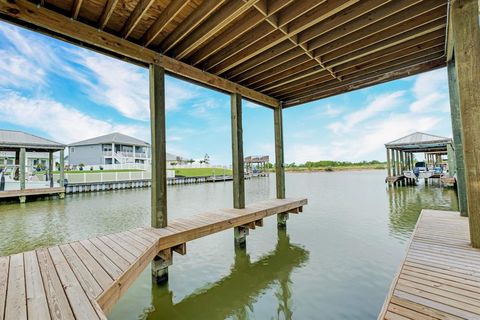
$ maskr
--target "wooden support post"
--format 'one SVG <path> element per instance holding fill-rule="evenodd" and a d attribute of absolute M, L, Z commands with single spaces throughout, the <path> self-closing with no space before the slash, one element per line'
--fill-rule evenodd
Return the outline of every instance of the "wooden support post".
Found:
<path fill-rule="evenodd" d="M 152 263 L 152 280 L 158 284 L 162 284 L 168 281 L 168 267 L 173 264 L 172 249 L 170 248 L 161 251 L 154 259 Z"/>
<path fill-rule="evenodd" d="M 457 74 L 455 64 L 455 60 L 448 61 L 448 76 L 449 84 L 450 104 L 453 138 L 455 162 L 455 172 L 451 173 L 456 175 L 457 193 L 459 206 L 459 210 L 462 216 L 468 216 L 467 194 L 465 176 L 464 155 L 462 139 L 462 127 L 460 109 L 460 105 L 458 93 L 458 89 Z"/>
<path fill-rule="evenodd" d="M 288 213 L 280 213 L 278 214 L 277 215 L 277 227 L 280 228 L 286 228 L 287 224 L 287 221 L 289 217 Z"/>
<path fill-rule="evenodd" d="M 386 149 L 387 159 L 387 169 L 388 177 L 391 177 L 392 170 L 391 169 L 391 164 L 390 153 L 390 149 L 388 148 Z"/>
<path fill-rule="evenodd" d="M 236 246 L 245 247 L 246 245 L 246 237 L 248 236 L 249 232 L 249 228 L 244 226 L 234 227 L 234 236 L 235 244 Z"/>
<path fill-rule="evenodd" d="M 186 255 L 187 251 L 186 247 L 186 243 L 181 243 L 183 244 L 180 244 L 172 248 L 172 250 L 176 252 L 181 255 Z"/>
<path fill-rule="evenodd" d="M 242 107 L 241 94 L 235 93 L 231 95 L 231 118 L 232 140 L 232 158 L 233 180 L 233 196 L 234 208 L 240 209 L 245 208 L 244 164 L 243 147 L 242 111 Z"/>
<path fill-rule="evenodd" d="M 60 155 L 59 166 L 60 166 L 59 170 L 60 174 L 59 175 L 59 179 L 60 187 L 64 187 L 65 183 L 65 181 L 64 168 L 65 164 L 64 159 L 65 161 L 64 153 L 64 149 L 63 149 L 61 150 L 60 151 Z"/>
<path fill-rule="evenodd" d="M 392 170 L 393 176 L 396 176 L 397 173 L 396 168 L 396 154 L 395 150 L 391 149 L 392 161 Z"/>
<path fill-rule="evenodd" d="M 285 199 L 285 179 L 284 156 L 283 128 L 282 105 L 278 105 L 280 106 L 274 110 L 274 122 L 275 144 L 275 161 L 276 183 L 276 194 L 278 199 Z"/>
<path fill-rule="evenodd" d="M 151 155 L 152 159 L 151 188 L 151 226 L 155 228 L 162 228 L 167 226 L 167 188 L 166 165 L 166 157 L 165 92 L 165 73 L 163 68 L 153 64 L 149 67 L 150 106 L 151 130 Z M 152 279 L 158 284 L 168 281 L 168 266 L 172 264 L 171 249 L 160 252 L 155 258 L 152 263 Z"/>
<path fill-rule="evenodd" d="M 167 209 L 166 152 L 165 115 L 165 74 L 163 68 L 152 64 L 149 69 L 150 73 L 150 104 L 151 126 L 151 143 L 152 165 L 151 209 L 151 226 L 157 228 L 162 228 L 167 226 Z"/>
<path fill-rule="evenodd" d="M 25 190 L 25 179 L 26 159 L 26 149 L 24 148 L 20 148 L 19 157 L 19 176 L 20 190 Z M 25 196 L 21 196 L 20 198 L 20 202 L 23 203 L 26 201 Z"/>
<path fill-rule="evenodd" d="M 480 100 L 479 84 L 480 80 L 480 39 L 479 0 L 452 1 L 452 27 L 454 38 L 454 47 L 455 63 L 457 72 L 459 100 L 460 106 L 462 139 L 463 147 L 468 211 L 470 230 L 471 243 L 474 248 L 480 248 L 480 169 L 480 125 L 480 114 L 479 110 Z"/>
<path fill-rule="evenodd" d="M 53 151 L 49 151 L 48 169 L 48 177 L 50 189 L 54 187 L 53 174 L 53 170 L 54 166 L 53 163 Z"/>
<path fill-rule="evenodd" d="M 451 144 L 447 144 L 447 148 L 448 164 L 448 173 L 449 177 L 453 177 L 456 171 L 455 157 L 454 152 L 453 146 Z"/>

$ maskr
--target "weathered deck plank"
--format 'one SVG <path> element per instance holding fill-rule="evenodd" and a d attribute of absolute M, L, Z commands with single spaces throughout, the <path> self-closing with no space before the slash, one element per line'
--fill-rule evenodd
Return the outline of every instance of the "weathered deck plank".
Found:
<path fill-rule="evenodd" d="M 172 220 L 167 228 L 157 229 L 146 227 L 51 247 L 0 258 L 0 319 L 106 319 L 105 315 L 161 250 L 171 248 L 201 237 L 238 226 L 254 223 L 262 218 L 295 209 L 307 204 L 307 199 L 280 199 L 267 201 L 248 206 L 244 209 L 218 210 L 176 220 Z M 467 287 L 458 287 L 459 291 Z"/>
<path fill-rule="evenodd" d="M 397 275 L 392 284 L 391 288 L 378 319 L 480 319 L 480 250 L 470 247 L 468 219 L 460 216 L 458 212 L 423 210 L 410 240 L 405 258 Z"/>

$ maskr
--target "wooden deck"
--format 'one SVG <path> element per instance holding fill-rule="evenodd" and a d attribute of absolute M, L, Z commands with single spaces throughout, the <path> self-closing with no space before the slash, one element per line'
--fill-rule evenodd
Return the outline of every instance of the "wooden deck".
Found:
<path fill-rule="evenodd" d="M 263 218 L 285 212 L 300 212 L 303 205 L 307 204 L 307 199 L 275 199 L 252 204 L 243 209 L 222 209 L 200 214 L 187 218 L 173 220 L 167 228 L 157 229 L 147 227 L 130 230 L 123 232 L 17 254 L 0 258 L 0 319 L 106 319 L 106 314 L 160 251 L 171 249 L 175 250 L 189 241 L 238 226 L 247 226 L 252 229 L 262 225 Z"/>
<path fill-rule="evenodd" d="M 396 183 L 405 179 L 405 176 L 403 175 L 398 175 L 396 176 L 388 176 L 385 178 L 385 182 L 388 183 Z"/>
<path fill-rule="evenodd" d="M 460 216 L 458 212 L 423 210 L 409 244 L 406 255 L 399 272 L 393 282 L 391 289 L 378 319 L 480 319 L 480 250 L 470 247 L 468 219 Z"/>
<path fill-rule="evenodd" d="M 26 196 L 47 195 L 64 193 L 66 188 L 62 187 L 53 187 L 51 188 L 36 188 L 20 190 L 14 190 L 0 191 L 0 198 L 10 198 Z"/>

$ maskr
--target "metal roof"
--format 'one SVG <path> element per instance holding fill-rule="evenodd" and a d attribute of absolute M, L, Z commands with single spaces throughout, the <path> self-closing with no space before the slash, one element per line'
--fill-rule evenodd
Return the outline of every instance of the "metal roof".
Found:
<path fill-rule="evenodd" d="M 105 144 L 109 144 L 113 143 L 118 144 L 132 145 L 141 146 L 150 146 L 149 143 L 127 135 L 120 133 L 116 132 L 105 135 L 84 140 L 70 144 L 68 146 L 81 146 L 86 145 Z"/>
<path fill-rule="evenodd" d="M 410 152 L 424 152 L 443 151 L 447 149 L 447 145 L 453 142 L 451 138 L 444 137 L 420 132 L 416 132 L 385 144 L 386 148 Z"/>
<path fill-rule="evenodd" d="M 15 149 L 23 147 L 31 151 L 39 149 L 46 150 L 55 150 L 55 151 L 64 149 L 65 145 L 60 143 L 27 133 L 21 131 L 17 131 L 0 129 L 0 148 L 9 149 Z"/>

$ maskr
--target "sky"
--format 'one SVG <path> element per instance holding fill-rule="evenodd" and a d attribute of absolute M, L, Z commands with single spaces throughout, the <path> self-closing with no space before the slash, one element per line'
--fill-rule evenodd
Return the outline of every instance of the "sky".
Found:
<path fill-rule="evenodd" d="M 0 128 L 24 131 L 67 144 L 112 132 L 120 132 L 150 142 L 148 69 L 144 68 L 5 23 L 0 21 Z M 326 160 L 357 161 L 386 160 L 385 143 L 417 131 L 451 137 L 447 73 L 444 68 L 430 72 L 324 99 L 284 110 L 284 129 L 285 159 L 286 163 Z M 212 164 L 231 164 L 230 99 L 228 95 L 168 76 L 166 82 L 167 133 L 167 151 L 186 158 L 200 159 L 207 153 Z M 273 110 L 243 100 L 244 155 L 269 155 L 274 160 Z"/>

